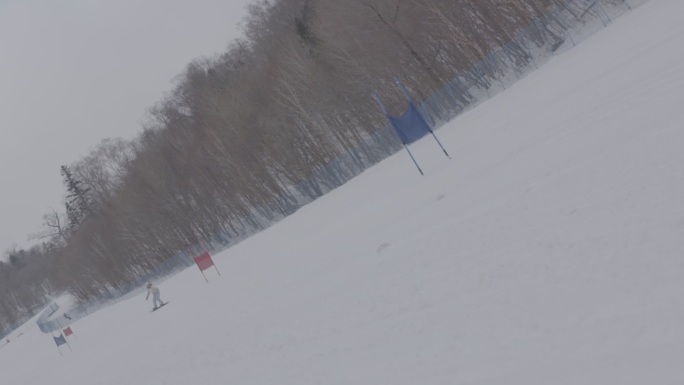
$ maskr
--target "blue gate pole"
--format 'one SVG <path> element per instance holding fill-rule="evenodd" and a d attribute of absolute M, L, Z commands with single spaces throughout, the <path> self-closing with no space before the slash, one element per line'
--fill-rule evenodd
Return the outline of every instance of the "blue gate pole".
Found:
<path fill-rule="evenodd" d="M 410 151 L 407 144 L 402 140 L 401 140 L 404 147 L 408 153 L 414 164 L 417 168 L 421 175 L 424 176 L 424 174 L 414 157 Z M 390 117 L 389 116 L 385 107 L 379 98 L 376 94 L 373 94 L 373 97 L 378 104 L 379 106 L 386 118 Z M 395 130 L 396 132 L 396 127 Z"/>

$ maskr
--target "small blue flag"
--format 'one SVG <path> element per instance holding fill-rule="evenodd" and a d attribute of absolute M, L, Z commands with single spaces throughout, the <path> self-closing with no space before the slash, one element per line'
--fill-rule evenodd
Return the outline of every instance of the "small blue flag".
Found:
<path fill-rule="evenodd" d="M 58 337 L 53 337 L 57 346 L 60 346 L 67 343 L 67 342 L 64 336 L 60 334 L 60 336 Z"/>

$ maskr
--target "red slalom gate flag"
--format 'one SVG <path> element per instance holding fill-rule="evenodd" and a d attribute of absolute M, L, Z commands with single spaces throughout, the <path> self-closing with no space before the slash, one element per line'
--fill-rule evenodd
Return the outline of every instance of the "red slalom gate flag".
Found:
<path fill-rule="evenodd" d="M 213 266 L 216 270 L 220 277 L 220 273 L 216 267 L 211 257 L 208 252 L 205 252 L 199 256 L 195 257 L 194 256 L 194 260 L 208 284 L 208 280 L 205 275 L 203 271 Z"/>
<path fill-rule="evenodd" d="M 63 330 L 64 334 L 64 336 L 68 336 L 67 337 L 73 334 L 73 333 L 70 327 L 68 327 Z"/>
<path fill-rule="evenodd" d="M 201 271 L 205 270 L 209 268 L 214 265 L 213 261 L 208 252 L 206 252 L 201 255 L 194 258 L 194 260 Z"/>

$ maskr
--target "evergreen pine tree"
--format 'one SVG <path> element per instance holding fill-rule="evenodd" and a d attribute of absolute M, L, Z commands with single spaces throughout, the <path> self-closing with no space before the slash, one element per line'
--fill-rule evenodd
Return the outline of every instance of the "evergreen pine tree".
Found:
<path fill-rule="evenodd" d="M 69 222 L 69 226 L 72 230 L 76 230 L 83 221 L 90 213 L 90 209 L 88 193 L 90 189 L 81 187 L 81 181 L 77 180 L 68 166 L 64 165 L 60 169 L 61 175 L 63 176 L 67 191 L 65 206 L 67 215 Z"/>

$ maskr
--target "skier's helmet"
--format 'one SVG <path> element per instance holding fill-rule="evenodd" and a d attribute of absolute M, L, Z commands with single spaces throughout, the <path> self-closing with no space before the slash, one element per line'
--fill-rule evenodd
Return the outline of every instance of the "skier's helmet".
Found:
<path fill-rule="evenodd" d="M 153 285 L 152 284 L 148 282 L 146 285 L 147 288 L 149 288 Z"/>

